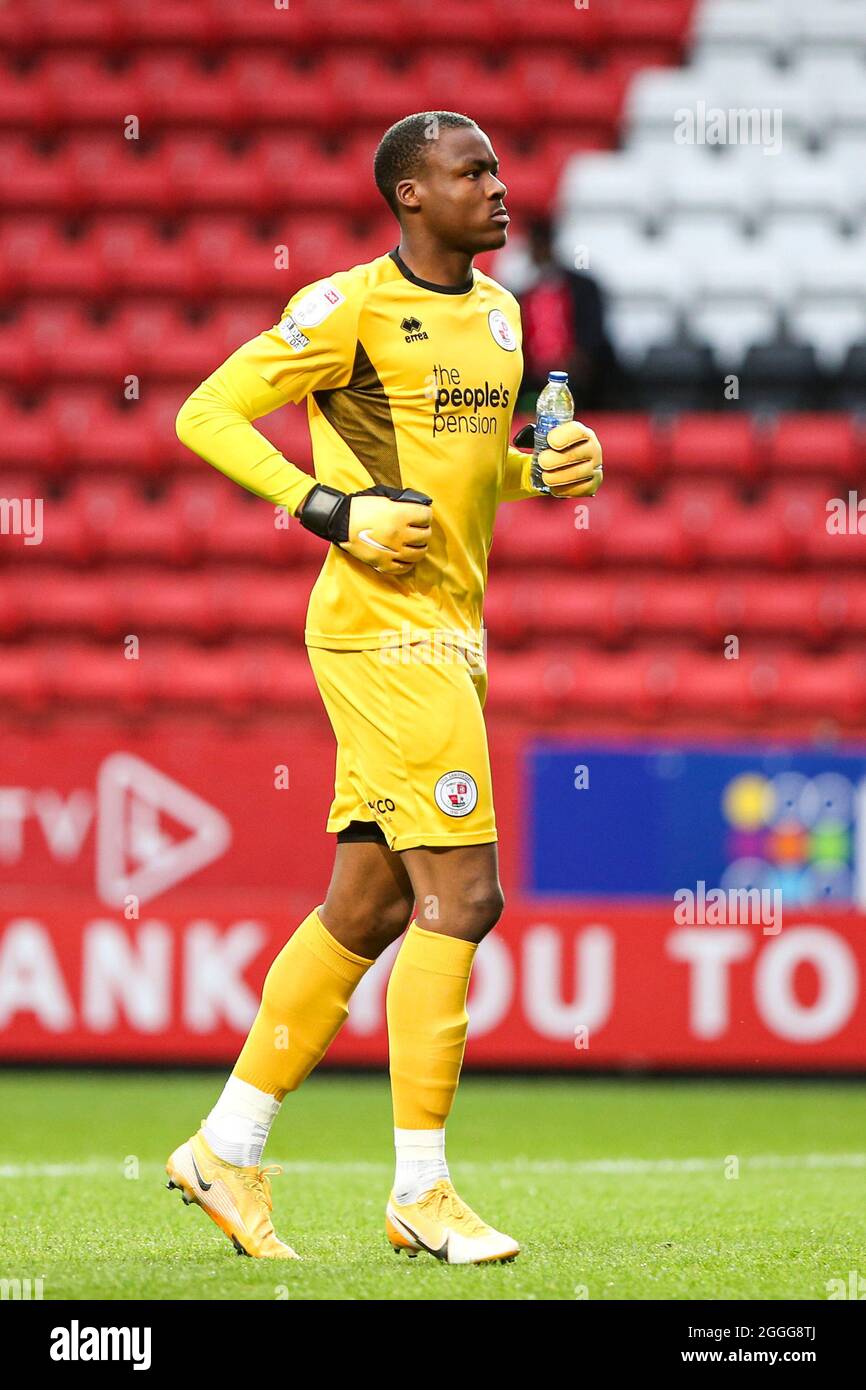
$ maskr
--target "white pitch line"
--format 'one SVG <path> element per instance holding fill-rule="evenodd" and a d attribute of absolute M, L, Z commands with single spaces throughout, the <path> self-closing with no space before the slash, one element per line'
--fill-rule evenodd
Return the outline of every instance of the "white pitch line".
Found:
<path fill-rule="evenodd" d="M 866 1153 L 810 1154 L 797 1155 L 727 1155 L 714 1158 L 656 1159 L 536 1160 L 521 1158 L 487 1162 L 454 1160 L 455 1171 L 483 1175 L 528 1174 L 599 1175 L 721 1173 L 732 1157 L 737 1158 L 742 1169 L 857 1169 L 866 1167 Z M 79 1163 L 27 1164 L 0 1164 L 0 1179 L 81 1177 L 112 1175 L 124 1177 L 123 1164 L 98 1158 Z M 280 1162 L 286 1174 L 316 1174 L 321 1172 L 377 1175 L 391 1171 L 392 1164 L 386 1162 L 346 1161 L 287 1161 Z M 142 1162 L 139 1170 L 149 1173 L 163 1170 L 161 1164 Z"/>

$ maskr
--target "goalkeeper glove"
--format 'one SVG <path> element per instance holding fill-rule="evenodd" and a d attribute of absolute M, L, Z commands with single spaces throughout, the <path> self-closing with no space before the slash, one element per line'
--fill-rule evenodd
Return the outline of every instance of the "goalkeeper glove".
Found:
<path fill-rule="evenodd" d="M 603 480 L 603 466 L 601 445 L 594 431 L 578 421 L 567 421 L 556 426 L 548 432 L 545 448 L 540 451 L 537 460 L 544 483 L 555 497 L 579 497 L 595 495 Z M 530 445 L 534 435 L 533 425 L 526 425 L 515 438 L 514 443 L 519 446 Z"/>
<path fill-rule="evenodd" d="M 417 491 L 378 485 L 348 495 L 326 485 L 316 484 L 303 502 L 297 518 L 307 530 L 339 546 L 355 558 L 369 565 L 380 573 L 405 574 L 424 556 L 431 536 L 431 498 Z"/>

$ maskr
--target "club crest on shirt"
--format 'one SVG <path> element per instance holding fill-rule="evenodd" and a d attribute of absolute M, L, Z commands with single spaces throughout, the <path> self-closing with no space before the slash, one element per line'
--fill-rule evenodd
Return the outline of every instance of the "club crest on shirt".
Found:
<path fill-rule="evenodd" d="M 329 280 L 323 280 L 300 299 L 292 308 L 292 316 L 295 322 L 305 328 L 320 324 L 345 298 L 341 291 Z"/>
<path fill-rule="evenodd" d="M 477 785 L 472 776 L 464 771 L 452 771 L 441 776 L 436 784 L 434 794 L 437 806 L 446 814 L 453 817 L 462 817 L 467 815 L 475 808 L 478 798 Z"/>
<path fill-rule="evenodd" d="M 493 308 L 488 315 L 488 322 L 492 336 L 499 346 L 508 351 L 514 351 L 517 346 L 517 339 L 504 313 L 499 308 Z"/>

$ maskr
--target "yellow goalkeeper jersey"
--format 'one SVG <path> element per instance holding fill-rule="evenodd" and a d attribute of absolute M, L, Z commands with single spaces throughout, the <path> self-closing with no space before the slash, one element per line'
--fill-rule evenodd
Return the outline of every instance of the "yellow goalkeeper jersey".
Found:
<path fill-rule="evenodd" d="M 528 481 L 529 457 L 509 444 L 514 406 L 523 371 L 519 304 L 507 290 L 477 269 L 462 287 L 442 287 L 417 278 L 394 251 L 299 289 L 275 326 L 243 345 L 192 393 L 176 417 L 180 440 L 242 486 L 295 514 L 313 485 L 311 476 L 287 460 L 251 423 L 285 403 L 307 401 L 316 480 L 349 493 L 377 484 L 413 488 L 432 497 L 432 538 L 426 555 L 406 577 L 381 574 L 332 544 L 310 597 L 305 634 L 308 646 L 351 650 L 376 649 L 453 633 L 475 649 L 481 640 L 483 596 L 497 503 L 534 495 Z"/>

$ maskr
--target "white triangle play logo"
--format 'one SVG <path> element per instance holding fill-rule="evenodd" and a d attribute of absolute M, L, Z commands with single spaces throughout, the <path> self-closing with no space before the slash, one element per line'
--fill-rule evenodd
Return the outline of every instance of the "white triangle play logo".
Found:
<path fill-rule="evenodd" d="M 231 844 L 231 828 L 224 815 L 195 794 L 133 754 L 115 752 L 103 761 L 97 778 L 98 804 L 96 879 L 98 894 L 107 905 L 122 907 L 127 896 L 135 895 L 141 903 L 149 900 L 219 857 Z M 192 832 L 182 840 L 168 832 L 167 818 Z"/>

